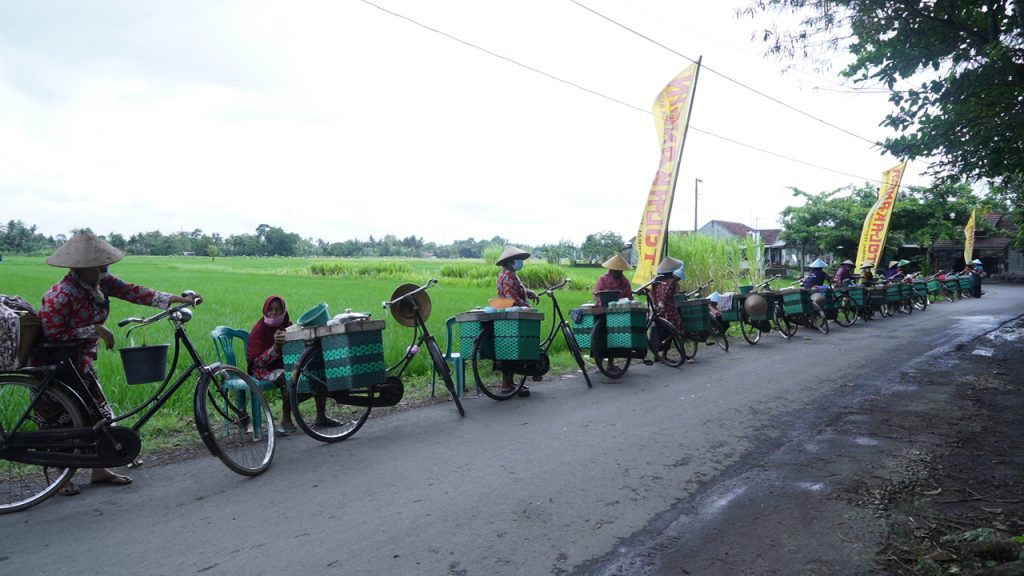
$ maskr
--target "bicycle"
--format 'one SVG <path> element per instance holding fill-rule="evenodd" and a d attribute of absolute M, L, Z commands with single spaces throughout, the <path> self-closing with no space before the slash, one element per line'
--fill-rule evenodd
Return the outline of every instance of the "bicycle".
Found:
<path fill-rule="evenodd" d="M 584 376 L 588 388 L 592 387 L 592 383 L 587 372 L 581 349 L 569 323 L 565 319 L 554 292 L 564 288 L 571 283 L 571 279 L 567 278 L 560 283 L 545 289 L 541 295 L 550 297 L 552 304 L 553 323 L 546 338 L 540 342 L 537 359 L 512 360 L 495 358 L 494 344 L 495 330 L 494 322 L 486 314 L 473 316 L 474 321 L 479 321 L 480 331 L 472 340 L 471 366 L 478 391 L 495 400 L 506 400 L 517 395 L 525 385 L 528 376 L 533 381 L 540 381 L 550 369 L 550 358 L 548 352 L 557 335 L 561 333 L 570 352 Z M 504 387 L 504 372 L 510 372 L 514 374 L 511 388 Z M 486 364 L 489 360 L 491 363 L 489 371 Z"/>
<path fill-rule="evenodd" d="M 685 340 L 682 334 L 658 309 L 650 289 L 660 281 L 655 279 L 635 290 L 634 294 L 645 297 L 646 303 L 646 312 L 641 314 L 639 310 L 609 308 L 606 313 L 595 318 L 595 322 L 591 335 L 591 355 L 600 372 L 609 378 L 616 379 L 624 375 L 633 359 L 642 360 L 646 363 L 654 363 L 646 359 L 649 350 L 655 354 L 655 360 L 671 367 L 679 367 L 686 361 Z M 614 336 L 609 335 L 608 315 L 627 312 L 629 326 L 619 326 Z"/>
<path fill-rule="evenodd" d="M 276 443 L 271 410 L 260 389 L 247 374 L 233 366 L 204 362 L 183 327 L 194 316 L 189 304 L 180 304 L 147 318 L 127 318 L 118 323 L 119 327 L 136 324 L 129 332 L 166 318 L 174 325 L 174 353 L 171 369 L 160 376 L 161 385 L 148 400 L 115 418 L 103 417 L 96 402 L 85 390 L 85 382 L 71 358 L 84 341 L 73 341 L 41 344 L 37 349 L 57 361 L 0 374 L 0 513 L 15 512 L 39 504 L 69 482 L 79 468 L 104 468 L 122 466 L 134 462 L 141 449 L 140 430 L 195 373 L 197 377 L 193 404 L 196 428 L 208 450 L 235 473 L 255 477 L 268 469 L 274 457 Z M 182 348 L 190 361 L 173 383 Z M 115 425 L 140 414 L 139 418 L 130 426 Z M 161 373 L 167 365 L 159 365 Z"/>
<path fill-rule="evenodd" d="M 826 304 L 825 308 L 828 319 L 843 327 L 849 327 L 855 324 L 860 314 L 859 310 L 860 304 L 865 302 L 865 290 L 859 286 L 847 286 L 832 289 L 831 294 L 826 290 Z"/>
<path fill-rule="evenodd" d="M 698 348 L 697 344 L 709 341 L 709 338 L 713 339 L 715 344 L 725 351 L 729 351 L 729 343 L 724 325 L 720 317 L 712 314 L 707 310 L 701 309 L 706 318 L 687 318 L 683 312 L 684 302 L 701 299 L 703 291 L 715 282 L 712 278 L 692 291 L 676 297 L 680 306 L 680 314 L 684 317 L 683 328 L 683 335 L 686 342 L 693 342 L 692 353 L 686 349 L 688 360 L 694 358 Z M 699 329 L 692 331 L 687 329 L 688 324 L 687 319 L 699 324 Z M 703 323 L 707 321 L 706 330 Z"/>
<path fill-rule="evenodd" d="M 391 300 L 381 303 L 401 325 L 413 328 L 411 343 L 402 358 L 393 365 L 379 372 L 373 369 L 373 364 L 383 363 L 383 348 L 379 341 L 379 334 L 383 329 L 383 321 L 370 321 L 368 317 L 359 318 L 335 328 L 328 326 L 314 332 L 314 337 L 305 341 L 304 347 L 294 364 L 289 390 L 293 415 L 297 424 L 308 436 L 322 442 L 331 443 L 347 439 L 357 432 L 366 422 L 372 409 L 397 405 L 404 396 L 403 374 L 421 348 L 426 347 L 434 367 L 441 376 L 461 417 L 466 414 L 455 389 L 450 369 L 434 337 L 425 325 L 430 313 L 430 301 L 426 291 L 438 282 L 432 278 L 425 285 L 405 284 L 396 289 Z M 324 343 L 328 336 L 346 334 L 375 334 L 369 339 L 347 341 L 335 348 L 332 342 L 326 351 Z M 328 359 L 337 356 L 350 360 L 344 368 L 328 369 L 325 364 L 325 351 Z M 360 356 L 366 360 L 357 367 Z"/>
<path fill-rule="evenodd" d="M 768 290 L 772 281 L 780 279 L 782 275 L 775 275 L 752 287 L 750 292 L 746 294 L 738 294 L 743 303 L 740 309 L 740 325 L 741 333 L 746 341 L 753 346 L 760 342 L 761 334 L 771 332 L 774 328 L 784 339 L 788 340 L 797 332 L 797 325 L 784 314 L 781 294 Z M 761 299 L 764 305 L 764 313 L 753 315 L 748 311 L 747 303 L 754 297 Z M 761 307 L 759 303 L 750 307 Z"/>
<path fill-rule="evenodd" d="M 813 328 L 824 334 L 829 334 L 830 330 L 828 319 L 824 309 L 827 296 L 816 290 L 803 288 L 802 284 L 806 277 L 792 283 L 790 287 L 781 291 L 783 298 L 783 310 L 787 318 L 797 325 Z"/>

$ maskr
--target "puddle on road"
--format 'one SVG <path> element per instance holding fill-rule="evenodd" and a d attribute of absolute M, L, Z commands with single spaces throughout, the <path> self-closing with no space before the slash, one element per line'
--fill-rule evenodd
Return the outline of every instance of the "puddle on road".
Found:
<path fill-rule="evenodd" d="M 1024 323 L 1019 322 L 1015 325 L 1007 325 L 986 335 L 988 339 L 994 342 L 1012 342 L 1024 339 Z"/>
<path fill-rule="evenodd" d="M 859 437 L 854 438 L 854 442 L 861 445 L 868 446 L 874 446 L 879 445 L 879 441 L 869 437 L 861 436 L 857 436 Z"/>
<path fill-rule="evenodd" d="M 817 492 L 823 491 L 826 487 L 824 483 L 818 482 L 797 482 L 796 484 L 798 488 L 806 491 Z"/>
<path fill-rule="evenodd" d="M 974 355 L 989 357 L 993 356 L 993 350 L 990 348 L 986 348 L 980 347 L 973 350 L 972 353 Z"/>

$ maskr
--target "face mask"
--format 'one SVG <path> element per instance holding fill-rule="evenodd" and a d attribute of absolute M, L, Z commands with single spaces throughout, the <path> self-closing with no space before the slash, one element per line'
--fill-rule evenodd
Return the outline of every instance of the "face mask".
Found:
<path fill-rule="evenodd" d="M 522 260 L 515 260 L 513 264 L 513 269 L 514 271 L 518 271 L 522 269 L 524 264 Z"/>
<path fill-rule="evenodd" d="M 272 327 L 277 327 L 284 323 L 285 315 L 283 313 L 275 317 L 268 316 L 264 315 L 264 322 L 268 325 Z"/>

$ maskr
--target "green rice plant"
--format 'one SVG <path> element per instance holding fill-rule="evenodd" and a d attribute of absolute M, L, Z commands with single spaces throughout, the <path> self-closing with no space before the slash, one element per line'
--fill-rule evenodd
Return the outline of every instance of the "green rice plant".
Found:
<path fill-rule="evenodd" d="M 493 265 L 484 264 L 477 262 L 456 262 L 442 265 L 440 269 L 440 278 L 450 281 L 454 281 L 464 285 L 483 286 L 492 286 L 496 285 L 496 281 L 500 268 Z"/>
<path fill-rule="evenodd" d="M 412 267 L 405 263 L 393 261 L 363 262 L 345 262 L 335 261 L 331 262 L 314 263 L 308 266 L 310 274 L 322 276 L 370 277 L 389 278 L 401 278 L 413 276 Z"/>
<path fill-rule="evenodd" d="M 519 277 L 528 288 L 536 290 L 543 289 L 561 282 L 566 278 L 572 278 L 572 282 L 567 286 L 567 290 L 584 291 L 591 292 L 595 283 L 582 277 L 578 277 L 561 266 L 532 261 L 518 272 Z"/>

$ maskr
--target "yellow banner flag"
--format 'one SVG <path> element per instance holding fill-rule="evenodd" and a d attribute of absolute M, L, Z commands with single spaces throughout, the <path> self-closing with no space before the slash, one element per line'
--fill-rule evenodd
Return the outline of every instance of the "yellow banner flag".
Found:
<path fill-rule="evenodd" d="M 877 267 L 884 247 L 892 212 L 895 205 L 902 177 L 907 165 L 906 161 L 884 172 L 878 199 L 869 211 L 865 219 L 857 255 L 856 266 L 859 270 L 863 262 L 870 261 L 873 265 L 872 269 Z"/>
<path fill-rule="evenodd" d="M 976 223 L 975 214 L 976 210 L 972 208 L 972 213 L 968 222 L 964 229 L 965 238 L 964 257 L 965 263 L 970 263 L 972 259 Z"/>
<path fill-rule="evenodd" d="M 669 220 L 678 170 L 700 65 L 699 61 L 678 74 L 659 94 L 655 100 L 653 108 L 655 123 L 661 145 L 661 156 L 658 170 L 648 195 L 638 232 L 633 245 L 637 255 L 635 274 L 632 281 L 634 285 L 647 283 L 654 276 L 658 265 L 665 255 Z"/>

